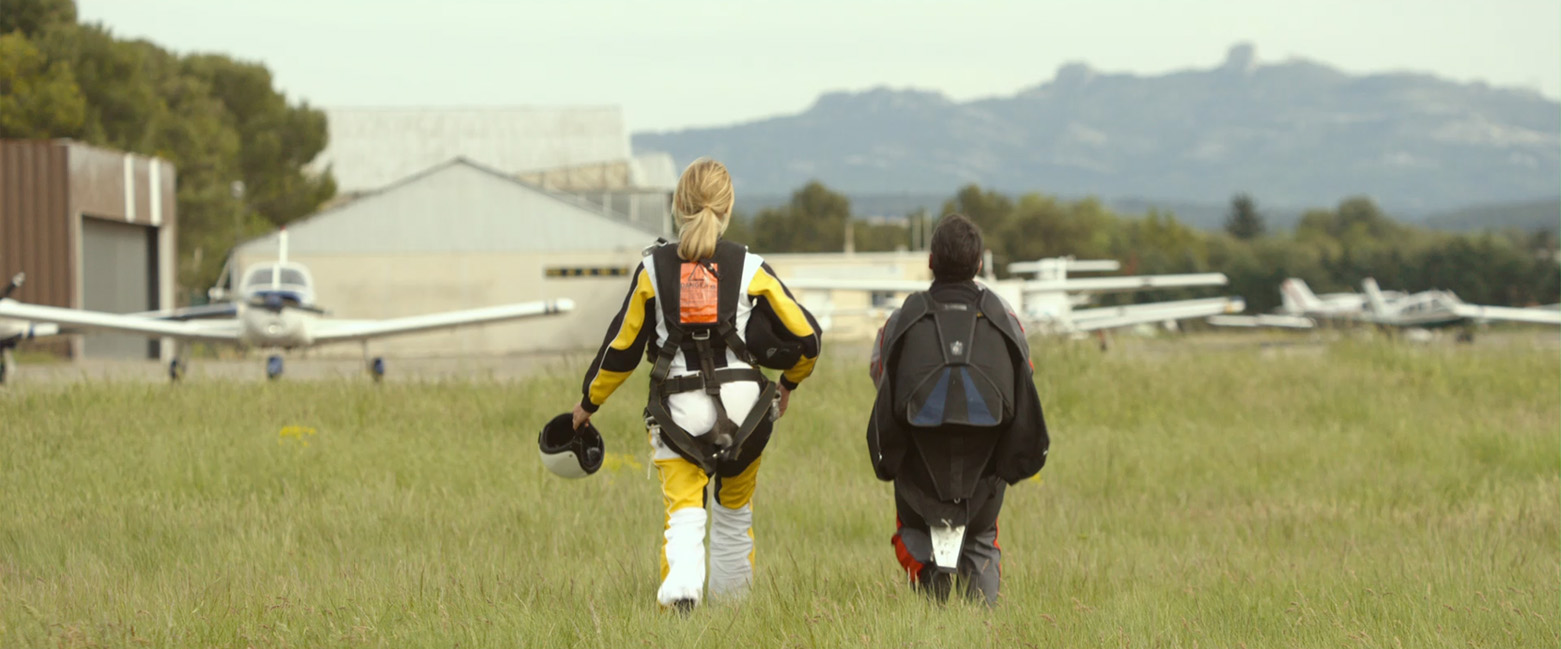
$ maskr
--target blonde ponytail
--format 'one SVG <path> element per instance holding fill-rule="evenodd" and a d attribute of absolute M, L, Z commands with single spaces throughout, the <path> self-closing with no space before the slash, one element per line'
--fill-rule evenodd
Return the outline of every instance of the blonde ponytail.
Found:
<path fill-rule="evenodd" d="M 713 256 L 718 242 L 725 229 L 726 222 L 719 218 L 708 206 L 690 217 L 684 224 L 680 232 L 679 257 L 691 261 L 706 259 Z"/>
<path fill-rule="evenodd" d="M 700 158 L 689 165 L 680 178 L 673 197 L 673 210 L 680 232 L 679 255 L 683 260 L 696 261 L 713 257 L 718 241 L 728 226 L 735 197 L 730 177 L 723 164 L 707 158 Z"/>

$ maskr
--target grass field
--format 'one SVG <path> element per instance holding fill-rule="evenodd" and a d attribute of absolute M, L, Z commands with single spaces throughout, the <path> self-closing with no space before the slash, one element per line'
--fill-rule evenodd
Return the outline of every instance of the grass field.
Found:
<path fill-rule="evenodd" d="M 1418 347 L 1345 341 L 1327 347 L 1277 350 L 1123 346 L 1104 356 L 1086 346 L 1050 343 L 1038 349 L 1039 383 L 1055 439 L 1044 479 L 1012 488 L 1002 517 L 1003 601 L 997 609 L 929 606 L 904 588 L 889 544 L 893 516 L 888 487 L 871 477 L 862 436 L 870 390 L 858 351 L 833 357 L 796 395 L 765 458 L 756 499 L 758 582 L 743 602 L 711 602 L 685 620 L 654 605 L 661 516 L 659 490 L 645 469 L 642 372 L 596 417 L 612 452 L 602 475 L 566 482 L 545 473 L 535 455 L 535 429 L 575 399 L 581 366 L 517 383 L 193 382 L 182 385 L 80 383 L 0 391 L 0 646 L 753 647 L 789 646 L 1296 647 L 1553 647 L 1561 642 L 1561 404 L 1561 363 L 1556 353 L 1513 346 Z"/>

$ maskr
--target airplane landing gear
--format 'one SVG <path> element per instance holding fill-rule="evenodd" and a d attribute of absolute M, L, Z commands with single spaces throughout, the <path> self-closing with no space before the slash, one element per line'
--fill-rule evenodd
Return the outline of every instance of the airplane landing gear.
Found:
<path fill-rule="evenodd" d="M 362 350 L 365 367 L 375 382 L 381 381 L 385 373 L 385 363 L 383 357 L 374 357 L 371 359 L 369 355 L 369 342 L 365 339 L 362 343 Z"/>
<path fill-rule="evenodd" d="M 278 354 L 274 354 L 268 357 L 266 365 L 266 370 L 267 378 L 273 380 L 278 379 L 283 372 L 284 368 L 283 356 Z"/>
<path fill-rule="evenodd" d="M 4 385 L 8 376 L 13 375 L 14 359 L 11 347 L 0 348 L 0 385 Z"/>
<path fill-rule="evenodd" d="M 170 381 L 179 381 L 183 376 L 186 369 L 185 365 L 180 358 L 176 357 L 170 361 L 168 371 Z"/>

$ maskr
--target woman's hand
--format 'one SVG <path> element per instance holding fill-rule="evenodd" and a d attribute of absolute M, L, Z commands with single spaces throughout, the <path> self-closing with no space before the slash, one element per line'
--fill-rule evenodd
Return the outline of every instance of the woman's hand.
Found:
<path fill-rule="evenodd" d="M 784 416 L 789 404 L 789 398 L 791 391 L 783 385 L 779 387 L 779 400 L 777 418 L 778 419 Z"/>
<path fill-rule="evenodd" d="M 574 407 L 572 412 L 573 428 L 577 430 L 587 423 L 592 414 L 585 410 L 581 404 L 577 403 Z"/>

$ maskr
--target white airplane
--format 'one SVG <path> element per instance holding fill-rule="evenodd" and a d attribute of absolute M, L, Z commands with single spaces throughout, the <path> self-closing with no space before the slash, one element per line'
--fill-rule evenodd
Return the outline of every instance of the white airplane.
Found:
<path fill-rule="evenodd" d="M 1561 325 L 1561 312 L 1543 308 L 1525 308 L 1473 305 L 1465 303 L 1449 290 L 1429 290 L 1411 294 L 1393 291 L 1382 291 L 1374 279 L 1369 277 L 1362 281 L 1363 294 L 1314 295 L 1304 281 L 1296 278 L 1288 279 L 1281 285 L 1284 313 L 1312 318 L 1351 321 L 1394 327 L 1423 329 L 1457 325 L 1475 325 L 1495 321 L 1522 322 L 1536 324 Z M 1467 340 L 1471 335 L 1466 333 L 1462 337 Z"/>
<path fill-rule="evenodd" d="M 243 272 L 238 301 L 212 308 L 169 312 L 159 319 L 153 314 L 118 314 L 26 304 L 8 298 L 0 300 L 0 318 L 53 323 L 75 330 L 98 330 L 172 338 L 180 343 L 199 341 L 273 350 L 266 363 L 267 377 L 275 379 L 283 373 L 283 359 L 278 350 L 292 350 L 328 343 L 362 341 L 367 367 L 377 380 L 385 371 L 383 358 L 368 359 L 368 341 L 375 338 L 565 313 L 575 308 L 572 300 L 541 301 L 380 320 L 347 320 L 321 317 L 326 313 L 316 305 L 312 276 L 302 264 L 288 262 L 285 229 L 280 237 L 279 261 L 254 264 Z M 184 372 L 183 344 L 179 344 L 179 351 L 170 365 L 170 377 L 176 379 Z M 221 315 L 232 315 L 223 319 L 203 319 Z"/>
<path fill-rule="evenodd" d="M 1085 309 L 1075 308 L 1087 305 L 1095 294 L 1187 287 L 1220 286 L 1229 282 L 1223 273 L 1202 273 L 1167 275 L 1070 278 L 1068 272 L 1106 272 L 1118 270 L 1121 264 L 1113 260 L 1078 260 L 1065 257 L 1010 264 L 1010 272 L 1036 275 L 1036 279 L 997 280 L 990 275 L 976 279 L 1015 307 L 1028 329 L 1059 333 L 1080 333 L 1150 323 L 1155 323 L 1239 312 L 1244 309 L 1244 302 L 1238 298 L 1210 298 Z M 902 295 L 927 289 L 930 282 L 918 280 L 852 279 L 844 278 L 791 278 L 786 281 L 789 288 L 803 292 L 864 291 Z"/>
<path fill-rule="evenodd" d="M 1314 294 L 1305 281 L 1298 278 L 1289 278 L 1280 283 L 1281 303 L 1278 313 L 1287 315 L 1328 318 L 1338 316 L 1348 316 L 1362 312 L 1367 308 L 1367 297 L 1363 294 L 1350 292 L 1330 293 L 1319 295 Z M 1406 293 L 1395 291 L 1383 291 L 1382 296 L 1388 300 L 1397 300 L 1406 297 Z"/>

